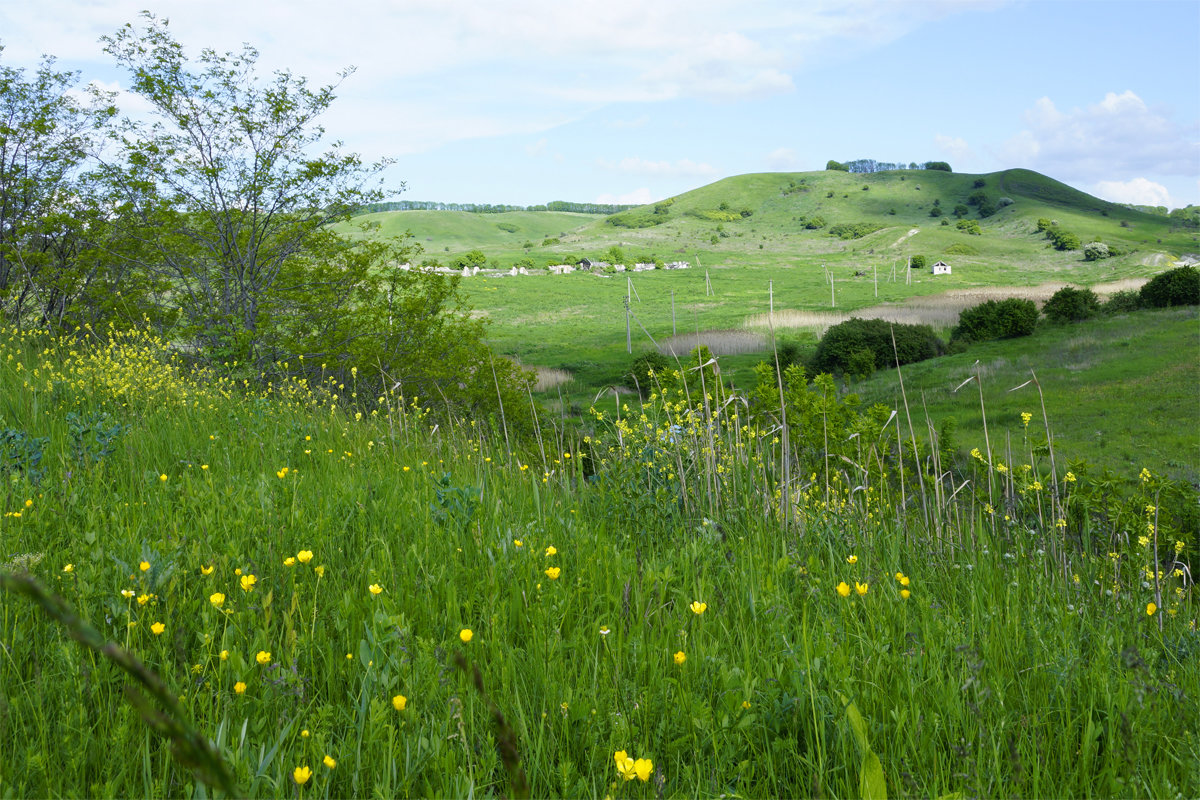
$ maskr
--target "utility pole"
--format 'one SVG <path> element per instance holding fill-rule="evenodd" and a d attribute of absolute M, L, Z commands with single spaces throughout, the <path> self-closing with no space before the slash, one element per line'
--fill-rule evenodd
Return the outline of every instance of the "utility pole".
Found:
<path fill-rule="evenodd" d="M 769 323 L 773 329 L 773 280 L 769 280 Z"/>
<path fill-rule="evenodd" d="M 626 312 L 627 345 L 627 354 L 631 354 L 632 350 L 631 341 L 631 307 L 629 294 L 624 297 L 623 301 Z"/>
<path fill-rule="evenodd" d="M 874 290 L 874 295 L 877 300 L 878 297 L 878 288 L 877 269 L 877 265 L 873 264 Z"/>
<path fill-rule="evenodd" d="M 675 294 L 673 288 L 671 291 L 671 300 L 672 322 L 672 337 L 676 336 L 676 319 L 675 298 Z"/>

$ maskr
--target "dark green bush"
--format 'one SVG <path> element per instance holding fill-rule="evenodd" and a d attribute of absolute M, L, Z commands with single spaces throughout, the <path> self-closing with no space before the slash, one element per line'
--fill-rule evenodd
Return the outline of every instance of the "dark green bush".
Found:
<path fill-rule="evenodd" d="M 1035 303 L 1029 300 L 1014 298 L 999 300 L 990 300 L 961 312 L 958 323 L 953 330 L 951 336 L 951 342 L 974 342 L 1025 336 L 1032 334 L 1037 325 L 1038 311 Z"/>
<path fill-rule="evenodd" d="M 1143 308 L 1143 303 L 1140 293 L 1135 290 L 1127 290 L 1114 293 L 1102 307 L 1102 311 L 1107 314 L 1116 314 L 1133 312 Z"/>
<path fill-rule="evenodd" d="M 853 318 L 828 329 L 818 344 L 809 370 L 811 374 L 827 373 L 863 375 L 864 361 L 860 351 L 867 350 L 873 354 L 874 369 L 896 367 L 897 357 L 900 365 L 917 362 L 943 354 L 945 345 L 930 326 L 893 323 L 875 319 L 867 320 Z M 893 332 L 895 339 L 895 350 L 893 350 Z"/>
<path fill-rule="evenodd" d="M 672 363 L 667 357 L 656 351 L 650 351 L 634 359 L 629 370 L 623 377 L 623 384 L 629 388 L 639 391 L 643 397 L 648 397 L 657 385 L 661 385 L 668 370 L 672 368 Z"/>
<path fill-rule="evenodd" d="M 1163 307 L 1200 304 L 1200 271 L 1191 266 L 1184 266 L 1162 273 L 1151 280 L 1141 288 L 1140 296 L 1145 305 L 1151 307 Z"/>
<path fill-rule="evenodd" d="M 884 225 L 868 222 L 862 222 L 858 223 L 841 223 L 834 225 L 829 228 L 829 233 L 843 239 L 856 239 L 881 229 Z"/>
<path fill-rule="evenodd" d="M 1095 316 L 1099 313 L 1100 307 L 1099 298 L 1089 289 L 1079 289 L 1072 287 L 1065 287 L 1055 293 L 1044 305 L 1042 311 L 1052 322 L 1059 323 L 1078 322 Z"/>
<path fill-rule="evenodd" d="M 924 269 L 927 265 L 927 258 L 923 255 L 912 255 L 910 262 L 911 269 Z"/>

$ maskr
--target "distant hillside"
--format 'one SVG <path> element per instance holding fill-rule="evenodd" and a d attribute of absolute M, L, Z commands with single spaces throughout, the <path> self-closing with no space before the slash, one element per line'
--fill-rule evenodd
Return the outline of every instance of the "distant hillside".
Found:
<path fill-rule="evenodd" d="M 672 260 L 686 254 L 709 266 L 778 265 L 806 260 L 859 262 L 864 253 L 903 259 L 916 254 L 935 259 L 950 257 L 1007 266 L 1036 263 L 1047 269 L 1066 269 L 1082 259 L 1082 250 L 1057 251 L 1037 228 L 1039 218 L 1052 221 L 1056 230 L 1075 235 L 1081 245 L 1098 240 L 1118 254 L 1111 266 L 1161 268 L 1183 253 L 1200 252 L 1200 234 L 1189 219 L 1107 202 L 1031 170 L 1015 169 L 981 175 L 908 169 L 859 174 L 835 170 L 799 173 L 756 173 L 727 178 L 668 199 L 606 216 L 533 211 L 481 214 L 407 211 L 366 215 L 355 220 L 380 223 L 380 233 L 395 234 L 410 230 L 430 258 L 449 260 L 457 253 L 476 248 L 503 266 L 526 261 L 538 266 L 603 255 L 615 246 L 631 260 Z"/>

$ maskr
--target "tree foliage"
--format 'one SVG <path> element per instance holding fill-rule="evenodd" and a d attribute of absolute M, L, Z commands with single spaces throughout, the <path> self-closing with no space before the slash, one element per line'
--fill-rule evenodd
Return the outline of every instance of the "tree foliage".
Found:
<path fill-rule="evenodd" d="M 882 320 L 853 318 L 828 329 L 818 344 L 810 366 L 813 373 L 825 372 L 858 376 L 865 374 L 863 351 L 869 352 L 873 357 L 871 361 L 874 369 L 880 369 L 921 361 L 945 353 L 944 344 L 930 326 L 893 323 Z"/>
<path fill-rule="evenodd" d="M 1194 266 L 1182 266 L 1157 275 L 1142 287 L 1140 291 L 1142 302 L 1148 307 L 1163 307 L 1200 304 L 1200 272 Z"/>
<path fill-rule="evenodd" d="M 1092 290 L 1085 288 L 1081 289 L 1068 286 L 1059 290 L 1047 300 L 1043 306 L 1042 311 L 1050 321 L 1057 323 L 1077 322 L 1091 318 L 1097 315 L 1100 310 L 1099 299 Z"/>
<path fill-rule="evenodd" d="M 1003 300 L 990 300 L 960 312 L 958 324 L 952 330 L 951 341 L 976 342 L 1032 335 L 1036 327 L 1038 318 L 1038 309 L 1033 301 L 1016 298 L 1008 298 Z"/>

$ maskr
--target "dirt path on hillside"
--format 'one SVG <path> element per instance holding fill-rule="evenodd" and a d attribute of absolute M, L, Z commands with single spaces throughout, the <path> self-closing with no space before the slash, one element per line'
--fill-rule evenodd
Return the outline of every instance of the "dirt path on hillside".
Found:
<path fill-rule="evenodd" d="M 908 238 L 914 235 L 919 232 L 919 228 L 914 228 L 909 230 L 906 234 L 902 235 L 893 245 L 893 247 L 897 246 L 901 244 Z"/>

